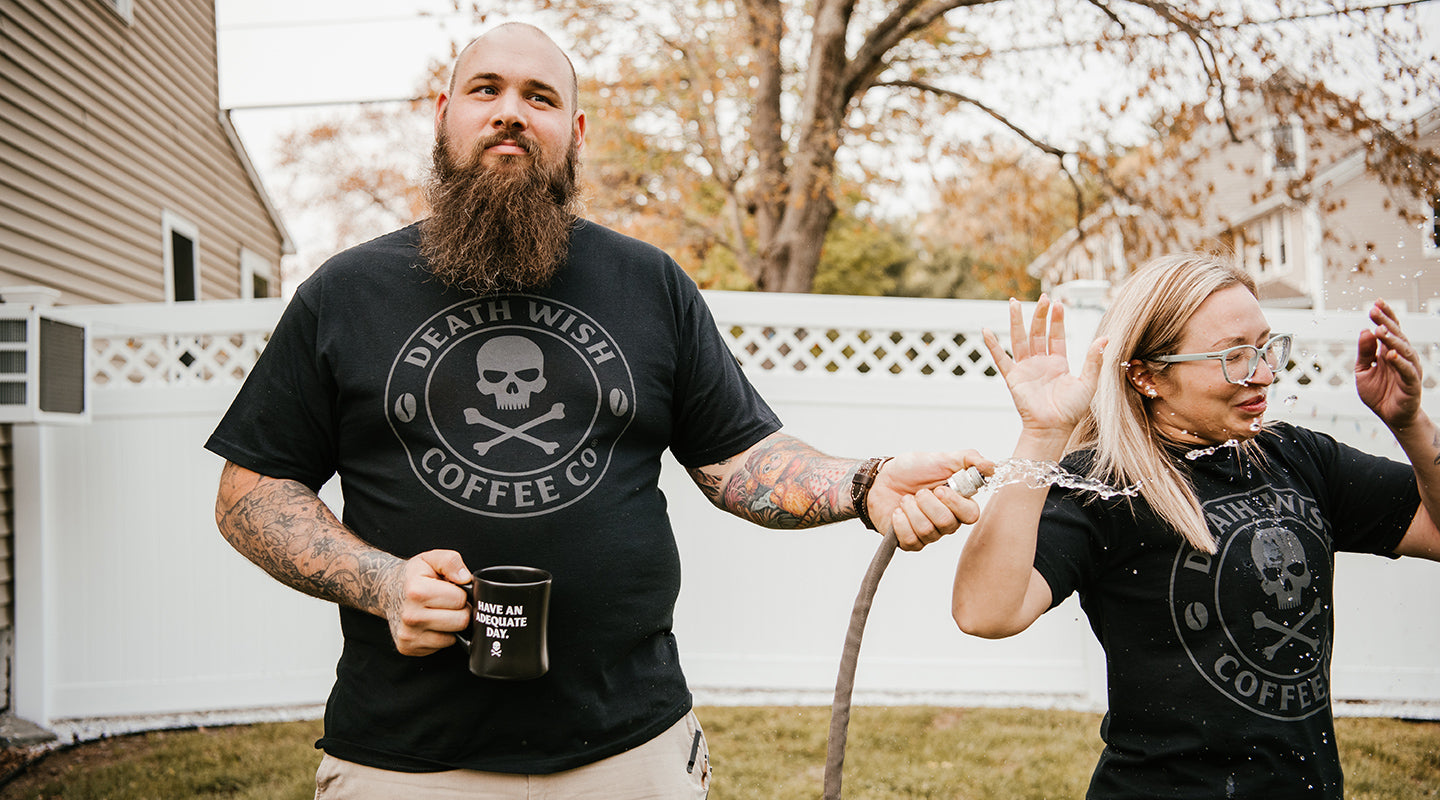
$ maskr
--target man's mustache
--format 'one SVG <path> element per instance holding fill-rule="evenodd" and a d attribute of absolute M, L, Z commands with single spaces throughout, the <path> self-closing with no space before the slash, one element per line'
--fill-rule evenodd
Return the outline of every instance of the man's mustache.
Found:
<path fill-rule="evenodd" d="M 539 143 L 522 130 L 514 129 L 507 129 L 483 136 L 476 143 L 472 156 L 477 157 L 491 147 L 510 142 L 524 151 L 527 155 L 535 153 L 540 148 Z"/>

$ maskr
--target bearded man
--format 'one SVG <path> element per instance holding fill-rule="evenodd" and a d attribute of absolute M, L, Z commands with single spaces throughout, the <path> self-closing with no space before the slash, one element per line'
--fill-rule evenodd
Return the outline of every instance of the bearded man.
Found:
<path fill-rule="evenodd" d="M 298 289 L 246 383 L 206 446 L 226 460 L 217 497 L 217 525 L 233 547 L 288 586 L 338 604 L 345 642 L 326 712 L 317 798 L 703 798 L 708 790 L 708 756 L 670 628 L 680 580 L 679 557 L 658 483 L 661 453 L 668 448 L 717 507 L 772 528 L 809 527 L 858 517 L 913 551 L 975 519 L 979 507 L 941 485 L 951 473 L 982 461 L 973 451 L 862 460 L 827 457 L 788 435 L 731 357 L 696 286 L 664 252 L 578 217 L 575 186 L 585 125 L 572 63 L 543 32 L 510 23 L 467 45 L 437 106 L 430 218 L 334 256 Z M 529 565 L 550 571 L 549 672 L 534 680 L 505 682 L 474 676 L 455 635 L 471 628 L 466 586 L 476 569 L 495 564 Z M 345 520 L 339 521 L 315 494 L 335 474 L 341 477 Z"/>

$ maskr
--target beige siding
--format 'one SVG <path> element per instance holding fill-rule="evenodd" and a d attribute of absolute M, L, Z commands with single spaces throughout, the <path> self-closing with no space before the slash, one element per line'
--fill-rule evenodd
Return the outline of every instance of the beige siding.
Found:
<path fill-rule="evenodd" d="M 61 303 L 144 302 L 165 299 L 162 213 L 168 211 L 198 227 L 201 299 L 238 297 L 242 246 L 279 265 L 281 236 L 219 122 L 213 4 L 207 0 L 146 0 L 135 4 L 134 25 L 128 25 L 98 0 L 0 0 L 0 239 L 0 284 L 43 284 L 62 290 Z"/>
<path fill-rule="evenodd" d="M 1337 207 L 1324 218 L 1324 247 L 1326 275 L 1326 307 L 1333 309 L 1358 308 L 1367 305 L 1377 297 L 1403 302 L 1409 311 L 1423 311 L 1427 302 L 1440 296 L 1440 259 L 1426 252 L 1418 222 L 1405 222 L 1398 215 L 1396 206 L 1405 205 L 1417 215 L 1424 213 L 1424 203 L 1401 190 L 1386 187 L 1374 178 L 1368 176 L 1347 183 L 1327 193 L 1321 201 Z"/>
<path fill-rule="evenodd" d="M 1302 159 L 1299 171 L 1274 173 L 1267 166 L 1270 146 L 1269 132 L 1279 118 L 1264 110 L 1238 116 L 1236 131 L 1239 142 L 1231 142 L 1224 133 L 1224 126 L 1217 123 L 1204 139 L 1203 149 L 1190 170 L 1193 189 L 1209 199 L 1203 224 L 1208 230 L 1218 224 L 1232 225 L 1245 222 L 1254 205 L 1283 192 L 1291 180 L 1313 178 L 1315 174 L 1330 166 L 1349 149 L 1337 134 L 1313 128 L 1302 132 L 1303 143 L 1297 143 Z"/>

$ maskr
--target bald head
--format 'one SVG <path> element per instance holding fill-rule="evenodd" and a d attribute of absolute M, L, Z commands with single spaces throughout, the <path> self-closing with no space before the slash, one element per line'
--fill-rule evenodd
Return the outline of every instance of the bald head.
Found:
<path fill-rule="evenodd" d="M 460 51 L 452 65 L 448 93 L 454 94 L 457 76 L 461 74 L 463 66 L 472 52 L 485 48 L 487 44 L 502 41 L 521 44 L 549 50 L 563 59 L 569 78 L 568 99 L 572 109 L 578 108 L 578 79 L 573 64 L 566 53 L 540 28 L 526 23 L 513 22 L 502 24 L 481 35 L 473 40 Z"/>

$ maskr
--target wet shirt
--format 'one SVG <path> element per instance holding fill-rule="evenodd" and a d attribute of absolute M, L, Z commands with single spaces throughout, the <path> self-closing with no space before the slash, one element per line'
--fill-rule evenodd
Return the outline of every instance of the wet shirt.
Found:
<path fill-rule="evenodd" d="M 1219 549 L 1213 556 L 1191 548 L 1139 499 L 1098 500 L 1062 489 L 1051 490 L 1042 516 L 1035 566 L 1050 586 L 1056 606 L 1075 591 L 1106 656 L 1110 705 L 1100 731 L 1106 745 L 1090 785 L 1090 798 L 1342 798 L 1343 785 L 1329 702 L 1335 552 L 1393 553 L 1420 504 L 1410 465 L 1371 456 L 1313 431 L 1277 423 L 1255 439 L 1258 453 L 1224 446 L 1198 458 L 1174 457 L 1194 488 Z M 1093 453 L 1083 451 L 1065 459 L 1067 470 L 1084 474 Z"/>
<path fill-rule="evenodd" d="M 424 771 L 458 768 L 546 774 L 590 763 L 646 742 L 681 718 L 692 705 L 671 627 L 680 581 L 679 557 L 658 480 L 667 447 L 684 467 L 703 466 L 734 456 L 779 428 L 779 421 L 741 373 L 693 281 L 662 251 L 584 221 L 572 233 L 570 260 L 546 291 L 478 297 L 446 287 L 422 268 L 415 225 L 340 254 L 299 287 L 250 377 L 206 447 L 264 476 L 293 479 L 315 489 L 339 475 L 345 524 L 364 540 L 403 559 L 434 548 L 459 551 L 469 569 L 511 564 L 541 567 L 554 575 L 549 614 L 550 673 L 534 681 L 502 682 L 472 676 L 460 646 L 417 659 L 397 653 L 384 620 L 356 610 L 339 610 L 345 640 L 319 746 L 339 758 L 386 769 Z"/>

